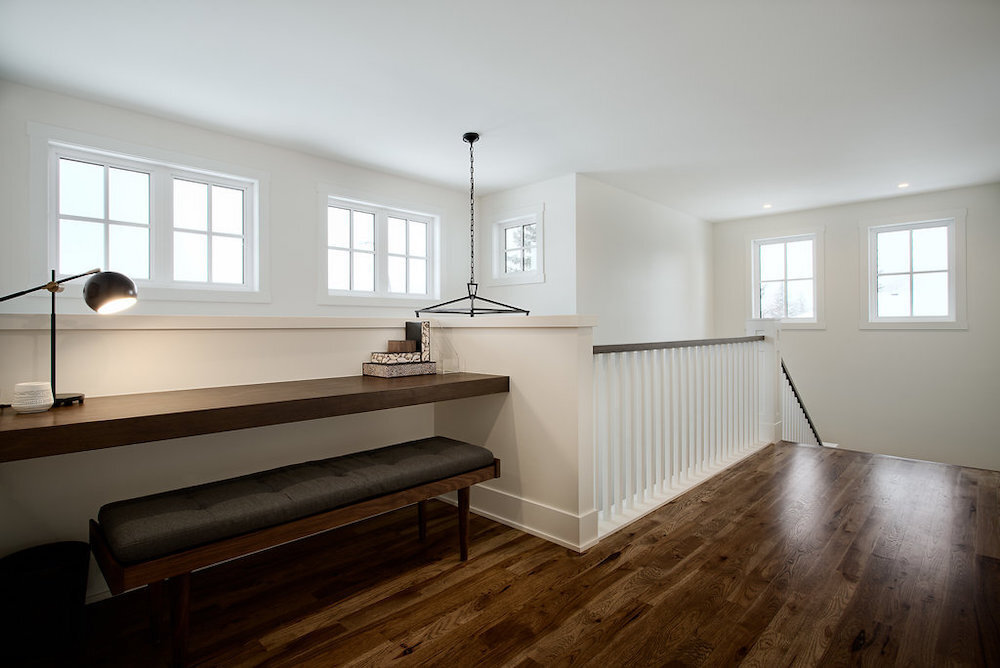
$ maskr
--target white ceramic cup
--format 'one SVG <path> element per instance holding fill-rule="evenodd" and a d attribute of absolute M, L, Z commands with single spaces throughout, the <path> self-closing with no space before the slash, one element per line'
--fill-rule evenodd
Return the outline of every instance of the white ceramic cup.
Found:
<path fill-rule="evenodd" d="M 45 381 L 19 383 L 15 385 L 13 399 L 11 403 L 12 408 L 18 413 L 32 413 L 45 411 L 52 407 L 54 401 L 50 383 Z"/>

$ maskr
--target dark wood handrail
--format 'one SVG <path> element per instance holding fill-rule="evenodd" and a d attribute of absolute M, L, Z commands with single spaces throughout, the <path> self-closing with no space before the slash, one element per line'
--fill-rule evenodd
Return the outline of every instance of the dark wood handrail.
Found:
<path fill-rule="evenodd" d="M 762 341 L 766 338 L 761 335 L 728 338 L 706 339 L 664 342 L 625 344 L 602 345 L 593 347 L 593 354 L 612 353 L 690 347 L 696 347 L 747 342 Z"/>
<path fill-rule="evenodd" d="M 802 410 L 809 427 L 819 446 L 823 446 L 823 442 L 819 434 L 791 377 L 783 360 L 781 360 L 781 369 L 790 386 L 798 404 Z"/>

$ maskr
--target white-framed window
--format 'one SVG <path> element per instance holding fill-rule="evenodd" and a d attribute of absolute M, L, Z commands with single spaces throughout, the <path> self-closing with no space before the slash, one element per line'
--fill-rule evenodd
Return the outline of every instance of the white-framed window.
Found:
<path fill-rule="evenodd" d="M 432 296 L 436 273 L 434 256 L 435 216 L 372 204 L 328 195 L 325 199 L 325 248 L 324 259 L 326 296 L 393 298 L 397 299 L 416 298 L 424 299 Z"/>
<path fill-rule="evenodd" d="M 863 223 L 866 232 L 862 235 L 863 257 L 867 258 L 863 283 L 865 287 L 862 326 L 870 328 L 965 328 L 964 210 L 937 214 Z"/>
<path fill-rule="evenodd" d="M 135 280 L 146 280 L 150 278 L 151 173 L 147 167 L 122 160 L 94 160 L 92 156 L 75 151 L 56 151 L 55 190 L 57 220 L 54 231 L 55 259 L 54 265 L 60 274 L 77 274 L 98 266 L 123 273 Z"/>
<path fill-rule="evenodd" d="M 516 284 L 544 282 L 544 236 L 543 232 L 544 216 L 544 204 L 503 213 L 495 217 L 492 227 L 492 276 L 494 284 Z"/>
<path fill-rule="evenodd" d="M 774 318 L 782 320 L 783 325 L 814 327 L 822 327 L 822 236 L 818 231 L 805 234 L 751 240 L 751 278 L 752 282 L 751 309 L 752 318 Z"/>
<path fill-rule="evenodd" d="M 247 211 L 253 193 L 250 184 L 220 177 L 209 179 L 202 175 L 177 172 L 171 177 L 172 197 L 172 250 L 173 280 L 204 284 L 245 286 L 247 274 L 252 274 L 251 255 L 247 252 Z"/>
<path fill-rule="evenodd" d="M 46 264 L 61 274 L 79 273 L 95 267 L 122 272 L 137 282 L 144 299 L 175 299 L 256 301 L 267 298 L 261 291 L 260 260 L 260 176 L 227 173 L 199 166 L 199 158 L 183 165 L 175 155 L 149 155 L 156 150 L 122 146 L 118 141 L 113 148 L 83 145 L 48 136 L 32 138 L 44 147 L 47 167 L 47 205 Z"/>

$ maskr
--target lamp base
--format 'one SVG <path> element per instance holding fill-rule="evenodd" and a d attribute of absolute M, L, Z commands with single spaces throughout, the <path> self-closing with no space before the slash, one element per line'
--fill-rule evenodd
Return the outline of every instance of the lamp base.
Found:
<path fill-rule="evenodd" d="M 85 395 L 81 393 L 59 393 L 55 395 L 54 400 L 53 407 L 69 406 L 75 403 L 83 404 L 84 402 Z"/>

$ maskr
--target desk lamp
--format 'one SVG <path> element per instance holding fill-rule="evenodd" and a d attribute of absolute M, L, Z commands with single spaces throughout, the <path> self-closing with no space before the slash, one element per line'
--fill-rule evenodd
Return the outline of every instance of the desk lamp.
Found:
<path fill-rule="evenodd" d="M 90 308 L 102 314 L 115 313 L 128 308 L 137 301 L 137 292 L 134 282 L 122 273 L 93 269 L 83 273 L 56 280 L 54 269 L 51 273 L 51 279 L 48 283 L 1 297 L 0 302 L 5 301 L 40 290 L 48 290 L 51 294 L 50 329 L 51 383 L 55 406 L 68 406 L 76 402 L 83 403 L 84 395 L 80 393 L 56 394 L 56 327 L 55 294 L 64 290 L 61 284 L 85 276 L 90 276 L 83 288 L 84 300 Z"/>

